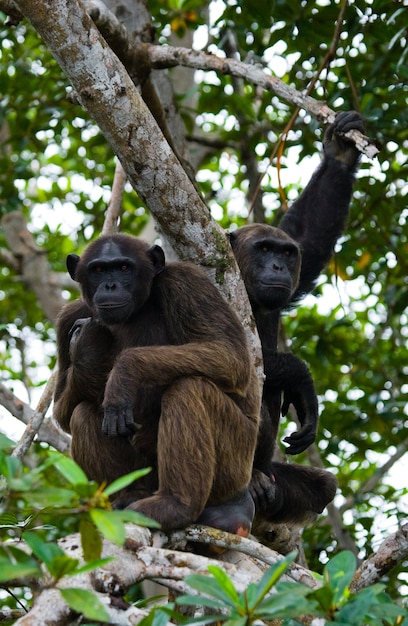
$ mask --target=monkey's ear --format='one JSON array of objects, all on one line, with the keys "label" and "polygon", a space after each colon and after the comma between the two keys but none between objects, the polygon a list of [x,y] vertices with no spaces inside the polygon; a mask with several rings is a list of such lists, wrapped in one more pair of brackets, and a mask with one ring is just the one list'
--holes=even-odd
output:
[{"label": "monkey's ear", "polygon": [[80,260],[79,256],[75,254],[69,254],[67,257],[66,261],[66,265],[69,273],[71,277],[75,282],[76,280],[76,269],[78,264]]},{"label": "monkey's ear", "polygon": [[236,230],[228,233],[231,246],[234,247],[234,244],[236,240],[237,236]]},{"label": "monkey's ear", "polygon": [[148,251],[149,256],[153,264],[154,268],[154,272],[155,276],[162,272],[165,266],[165,255],[163,249],[157,245],[153,245]]}]

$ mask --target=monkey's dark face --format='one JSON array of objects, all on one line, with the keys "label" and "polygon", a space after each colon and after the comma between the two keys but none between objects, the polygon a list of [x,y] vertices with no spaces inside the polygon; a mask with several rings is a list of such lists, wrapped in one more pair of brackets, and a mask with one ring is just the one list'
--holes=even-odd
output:
[{"label": "monkey's dark face", "polygon": [[251,296],[258,305],[272,310],[281,308],[287,305],[296,287],[298,280],[300,257],[298,248],[294,243],[268,238],[254,242],[252,252],[253,264],[251,282]]},{"label": "monkey's dark face", "polygon": [[301,260],[300,250],[296,242],[287,235],[278,229],[265,225],[254,224],[237,230],[232,234],[231,241],[234,252],[243,277],[250,300],[253,305],[271,310],[280,309],[287,305],[298,284]]},{"label": "monkey's dark face", "polygon": [[101,322],[110,325],[125,322],[144,305],[150,293],[153,273],[151,268],[146,267],[122,253],[119,247],[114,244],[108,243],[102,250],[101,255],[88,263],[86,272],[87,278],[86,291],[92,302],[93,308]]},{"label": "monkey's dark face", "polygon": [[154,278],[164,267],[164,255],[161,249],[157,245],[150,249],[142,243],[130,246],[124,237],[119,235],[90,245],[81,258],[76,255],[69,255],[67,259],[67,265],[70,275],[81,284],[84,299],[94,312],[98,320],[107,326],[126,323],[144,306],[150,295]]}]

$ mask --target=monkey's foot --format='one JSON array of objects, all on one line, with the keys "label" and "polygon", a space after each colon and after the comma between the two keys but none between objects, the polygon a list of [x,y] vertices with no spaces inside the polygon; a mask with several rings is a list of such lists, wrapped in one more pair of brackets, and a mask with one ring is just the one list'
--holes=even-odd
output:
[{"label": "monkey's foot", "polygon": [[194,522],[194,517],[191,508],[184,505],[174,497],[170,495],[156,495],[141,499],[129,504],[126,508],[141,513],[147,517],[158,522],[164,530],[170,530],[183,528]]},{"label": "monkey's foot", "polygon": [[248,537],[250,533],[255,511],[254,502],[248,490],[245,490],[242,494],[226,502],[215,505],[211,505],[207,506],[197,520],[196,523],[212,527],[244,537]]}]

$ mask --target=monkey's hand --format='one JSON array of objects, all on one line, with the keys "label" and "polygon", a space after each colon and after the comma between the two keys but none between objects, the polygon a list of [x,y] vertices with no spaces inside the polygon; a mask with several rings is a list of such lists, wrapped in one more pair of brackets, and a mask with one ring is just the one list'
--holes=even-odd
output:
[{"label": "monkey's hand", "polygon": [[328,126],[325,133],[323,143],[323,148],[326,155],[344,163],[348,168],[353,169],[357,164],[361,155],[353,142],[342,135],[351,130],[357,130],[363,133],[365,131],[363,119],[360,114],[355,111],[337,113],[334,123]]},{"label": "monkey's hand", "polygon": [[310,446],[315,440],[316,435],[316,431],[313,427],[313,425],[309,423],[310,424],[306,424],[297,431],[286,437],[282,440],[286,443],[289,444],[285,451],[288,454],[294,455],[302,452]]},{"label": "monkey's hand", "polygon": [[249,487],[249,491],[255,505],[255,511],[258,513],[267,510],[272,505],[275,500],[276,492],[276,483],[273,475],[268,476],[259,470],[253,469],[251,481]]},{"label": "monkey's hand", "polygon": [[132,403],[126,401],[116,404],[106,404],[104,407],[104,416],[102,424],[102,430],[108,437],[126,437],[130,436],[136,432],[136,426],[134,422],[133,416]]},{"label": "monkey's hand", "polygon": [[303,451],[314,442],[316,436],[318,420],[318,402],[312,377],[305,363],[292,354],[292,368],[293,376],[292,381],[289,386],[285,386],[284,391],[284,398],[282,406],[282,415],[287,415],[290,404],[294,405],[301,428],[282,440],[289,445],[285,452],[289,454],[298,454]]}]

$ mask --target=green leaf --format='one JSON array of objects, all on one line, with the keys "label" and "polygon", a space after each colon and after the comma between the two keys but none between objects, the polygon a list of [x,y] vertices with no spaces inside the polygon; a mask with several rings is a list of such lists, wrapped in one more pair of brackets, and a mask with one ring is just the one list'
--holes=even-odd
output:
[{"label": "green leaf", "polygon": [[19,563],[11,563],[9,558],[0,557],[0,582],[7,582],[17,578],[23,578],[30,576],[41,577],[42,575],[41,569],[34,559],[30,559],[25,562]]},{"label": "green leaf", "polygon": [[[30,505],[35,508],[40,507],[40,508],[47,507],[70,507],[78,498],[77,494],[73,491],[59,487],[43,487],[42,485],[41,489],[24,496],[28,499],[30,497]],[[28,491],[32,489],[32,485],[27,485],[27,487],[23,490]]]},{"label": "green leaf", "polygon": [[196,605],[204,606],[210,608],[217,609],[221,609],[225,606],[223,601],[217,600],[213,598],[209,598],[204,596],[190,595],[184,595],[176,599],[177,604],[192,606],[198,606]]},{"label": "green leaf", "polygon": [[235,607],[235,602],[231,600],[230,596],[221,588],[216,580],[205,575],[197,574],[192,574],[194,575],[187,576],[185,582],[194,589],[200,592],[200,594],[205,594],[210,597],[215,598],[224,602],[229,606]]},{"label": "green leaf", "polygon": [[14,527],[18,525],[18,519],[15,514],[10,513],[7,512],[0,514],[0,527],[8,527],[6,528]]},{"label": "green leaf", "polygon": [[220,588],[230,599],[234,604],[239,604],[239,595],[234,586],[231,580],[227,574],[220,567],[211,565],[207,568],[217,581]]},{"label": "green leaf", "polygon": [[253,584],[249,585],[247,592],[248,603],[251,608],[255,607],[258,603],[262,601],[265,596],[278,581],[285,572],[294,561],[296,557],[297,552],[292,552],[280,561],[269,568],[268,569],[257,584]]},{"label": "green leaf", "polygon": [[65,456],[59,455],[55,463],[56,468],[71,485],[84,484],[88,483],[88,479],[83,471],[76,462],[72,459]]},{"label": "green leaf", "polygon": [[65,601],[71,609],[78,613],[83,615],[86,619],[101,622],[109,622],[109,616],[104,606],[100,601],[95,594],[87,590],[76,588],[68,588],[59,590]]},{"label": "green leaf", "polygon": [[343,551],[336,555],[326,564],[323,575],[324,579],[330,586],[333,591],[333,601],[336,606],[345,598],[347,590],[353,578],[357,564],[355,555],[350,551]]},{"label": "green leaf", "polygon": [[94,522],[90,520],[87,516],[82,516],[80,521],[79,528],[81,539],[81,543],[84,559],[88,562],[100,557],[102,550],[102,540]]},{"label": "green leaf", "polygon": [[75,570],[74,574],[80,574],[85,573],[104,566],[113,561],[115,557],[105,557],[107,558],[98,559],[89,562],[85,565]]},{"label": "green leaf", "polygon": [[334,600],[333,602],[334,595],[334,591],[327,585],[322,587],[311,592],[310,597],[316,600],[316,601],[323,611],[327,613],[331,611],[334,605]]},{"label": "green leaf", "polygon": [[263,620],[276,619],[282,619],[299,616],[303,614],[311,614],[316,615],[316,604],[313,599],[306,597],[310,592],[310,589],[298,583],[292,582],[281,582],[276,585],[275,593],[263,599],[257,608],[256,614]]},{"label": "green leaf", "polygon": [[3,434],[0,434],[0,450],[7,450],[12,449],[15,445],[15,443]]},{"label": "green leaf", "polygon": [[65,554],[61,548],[57,544],[44,542],[39,536],[34,533],[29,531],[25,531],[22,535],[23,538],[29,546],[36,557],[44,563],[48,567],[51,563],[54,558],[59,556],[60,557],[65,556]]},{"label": "green leaf", "polygon": [[162,526],[157,522],[149,518],[142,514],[128,509],[122,510],[115,510],[114,512],[118,519],[125,523],[125,522],[129,522],[137,525],[144,526],[151,528],[159,528]]},{"label": "green leaf", "polygon": [[113,482],[104,489],[104,493],[109,496],[125,488],[140,478],[151,472],[151,468],[145,468],[127,474],[121,477]]},{"label": "green leaf", "polygon": [[47,565],[47,568],[52,576],[57,580],[61,578],[66,575],[72,574],[76,571],[79,561],[65,554],[63,556],[59,555],[54,557]]},{"label": "green leaf", "polygon": [[120,518],[116,515],[116,511],[105,511],[97,509],[90,510],[90,517],[104,537],[118,545],[123,545],[125,538],[125,529],[124,524]]},{"label": "green leaf", "polygon": [[[186,622],[187,618],[174,610],[174,603],[170,603],[165,606],[159,606],[152,609],[147,616],[142,619],[139,623],[139,626],[165,626],[173,616],[175,622],[182,624]],[[188,620],[190,624],[192,620]]]}]

